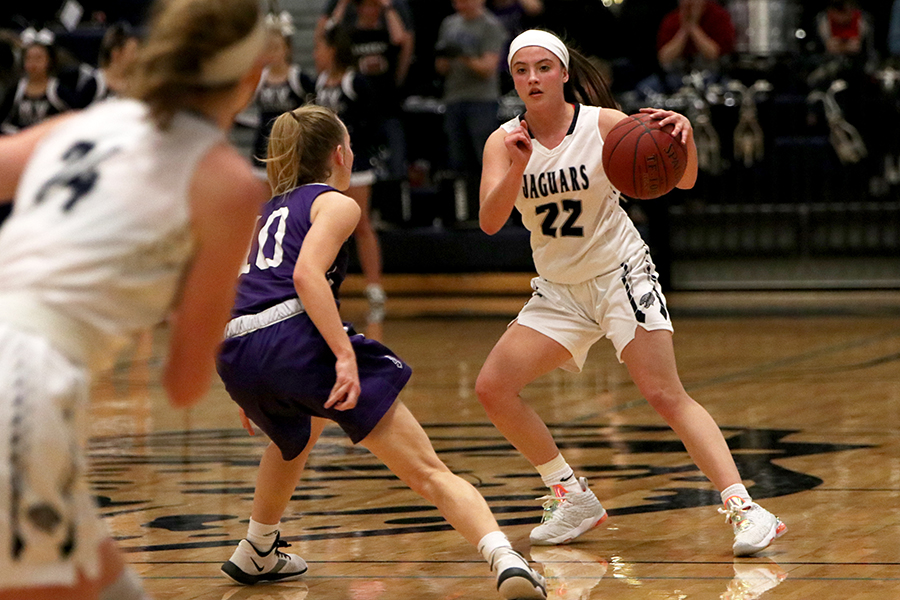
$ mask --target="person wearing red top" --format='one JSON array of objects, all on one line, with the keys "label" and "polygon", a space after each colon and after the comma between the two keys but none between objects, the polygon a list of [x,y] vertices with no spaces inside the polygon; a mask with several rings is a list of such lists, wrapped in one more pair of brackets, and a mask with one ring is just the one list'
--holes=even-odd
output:
[{"label": "person wearing red top", "polygon": [[664,17],[657,34],[657,54],[660,65],[667,71],[694,66],[716,70],[719,58],[732,52],[735,44],[735,29],[729,13],[726,9],[713,0],[679,0],[679,7]]},{"label": "person wearing red top", "polygon": [[826,10],[818,14],[816,23],[819,36],[824,46],[826,54],[834,56],[844,56],[869,58],[874,52],[871,17],[862,11],[854,0],[831,0]]}]

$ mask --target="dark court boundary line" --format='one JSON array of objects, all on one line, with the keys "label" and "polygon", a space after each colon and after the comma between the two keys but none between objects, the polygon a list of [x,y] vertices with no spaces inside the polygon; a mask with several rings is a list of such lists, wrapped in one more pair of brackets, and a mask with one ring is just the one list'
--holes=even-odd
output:
[{"label": "dark court boundary line", "polygon": [[[482,576],[478,575],[367,575],[336,575],[304,575],[303,580],[334,580],[338,579],[351,580],[409,580],[472,580],[477,579],[494,580],[493,575]],[[732,581],[734,576],[639,576],[629,575],[628,579],[643,581]],[[900,581],[900,578],[890,577],[879,578],[873,577],[825,577],[789,576],[786,581],[797,582],[836,581],[887,582]],[[145,575],[140,578],[146,580],[178,581],[183,580],[223,580],[223,576],[149,576]],[[566,577],[567,581],[583,579],[595,580],[597,577]],[[611,576],[611,580],[619,579]]]},{"label": "dark court boundary line", "polygon": [[817,491],[842,492],[846,491],[859,492],[900,492],[900,489],[896,488],[823,488],[815,488],[806,491]]},{"label": "dark court boundary line", "polygon": [[[414,564],[483,564],[483,560],[470,560],[305,560],[309,564],[329,565],[334,564],[384,564],[391,565]],[[763,562],[726,560],[718,561],[676,561],[654,560],[631,560],[627,561],[617,560],[614,565],[651,565],[655,564],[664,565],[754,565],[765,566],[772,564],[767,560]],[[863,567],[900,566],[900,562],[846,562],[810,561],[777,561],[777,566],[844,566]],[[157,565],[176,564],[222,564],[222,560],[198,561],[143,561],[129,560],[129,564]],[[562,560],[560,561],[547,561],[540,564],[577,564],[576,562]]]}]

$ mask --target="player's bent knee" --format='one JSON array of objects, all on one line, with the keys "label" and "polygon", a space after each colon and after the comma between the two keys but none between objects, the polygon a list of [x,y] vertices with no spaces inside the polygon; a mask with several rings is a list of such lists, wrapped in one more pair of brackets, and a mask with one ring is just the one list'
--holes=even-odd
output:
[{"label": "player's bent knee", "polygon": [[414,474],[408,483],[412,489],[424,498],[434,503],[436,499],[445,495],[448,488],[451,488],[457,485],[456,479],[459,478],[454,474],[442,462],[439,468],[428,468]]},{"label": "player's bent knee", "polygon": [[673,419],[677,419],[686,406],[686,402],[693,402],[686,394],[672,393],[662,388],[658,388],[650,391],[645,391],[645,397],[648,402],[654,409],[658,413],[668,422]]},{"label": "player's bent knee", "polygon": [[483,373],[476,379],[475,388],[475,392],[479,401],[485,409],[489,411],[493,408],[497,407],[501,404],[506,391],[501,378],[494,377]]}]

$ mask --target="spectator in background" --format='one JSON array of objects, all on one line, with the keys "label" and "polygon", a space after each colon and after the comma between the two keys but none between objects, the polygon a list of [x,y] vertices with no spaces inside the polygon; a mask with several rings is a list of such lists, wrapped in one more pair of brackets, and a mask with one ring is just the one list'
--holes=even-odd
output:
[{"label": "spectator in background", "polygon": [[888,40],[888,46],[890,54],[895,57],[900,57],[900,0],[894,0],[890,20]]},{"label": "spectator in background", "polygon": [[[819,58],[821,64],[808,76],[808,84],[817,89],[827,89],[835,80],[843,80],[846,84],[846,90],[835,98],[851,126],[856,129],[868,155],[881,157],[886,151],[886,138],[882,134],[882,123],[881,90],[868,74],[876,68],[878,56],[875,50],[872,20],[869,14],[861,10],[854,0],[829,0],[827,8],[816,15],[816,27],[823,54]],[[873,161],[864,161],[870,176],[876,176],[882,160]],[[843,134],[832,139],[843,139]]]},{"label": "spectator in background", "polygon": [[679,0],[679,6],[664,17],[657,34],[657,56],[660,66],[669,74],[677,77],[692,70],[707,70],[716,73],[719,69],[722,57],[734,52],[736,33],[729,11],[713,0]]},{"label": "spectator in background", "polygon": [[[16,68],[16,50],[18,46],[18,40],[8,31],[4,31],[0,30],[0,98],[5,98],[10,88],[15,85],[17,80],[15,66]],[[4,198],[0,198],[0,226],[11,212],[12,204]]]},{"label": "spectator in background", "polygon": [[635,89],[641,81],[657,72],[659,67],[658,62],[656,43],[659,26],[673,4],[672,0],[642,0],[638,2],[625,2],[621,4],[616,19],[619,40],[628,40],[627,44],[617,43],[618,50],[612,57],[617,59],[616,78],[611,84],[614,93],[618,91],[622,92]]},{"label": "spectator in background", "polygon": [[136,57],[139,45],[139,37],[127,23],[121,22],[109,27],[104,34],[101,43],[98,60],[99,68],[93,69],[82,67],[73,102],[73,107],[82,108],[101,100],[115,96],[123,96],[127,87],[128,75]]},{"label": "spectator in background", "polygon": [[382,340],[386,298],[382,283],[382,262],[379,242],[370,218],[371,190],[376,178],[377,147],[380,141],[379,129],[372,124],[372,119],[378,119],[371,109],[375,101],[373,88],[369,85],[369,79],[357,72],[358,61],[353,53],[349,32],[341,25],[326,29],[323,41],[316,48],[316,64],[325,65],[316,82],[315,103],[333,110],[345,125],[353,141],[354,159],[349,187],[345,193],[360,205],[361,215],[354,232],[354,239],[361,268],[367,284],[365,291],[369,306],[365,336],[378,341]]},{"label": "spectator in background", "polygon": [[67,94],[61,90],[56,74],[58,56],[53,33],[46,29],[36,31],[32,28],[27,28],[21,36],[24,76],[19,80],[17,85],[8,91],[0,107],[0,133],[11,134],[43,121],[49,117],[69,110],[69,104],[63,99]]},{"label": "spectator in background", "polygon": [[[509,33],[517,35],[529,27],[544,11],[544,0],[490,0],[487,5],[489,9],[501,22]],[[509,39],[504,47],[509,48]]]},{"label": "spectator in background", "polygon": [[[578,46],[585,56],[594,56],[605,59],[616,55],[623,46],[632,47],[632,40],[620,36],[618,19],[616,15],[620,7],[630,3],[615,4],[611,2],[576,0],[551,0],[545,2],[544,10],[540,17],[538,25],[546,30],[555,32],[567,39],[577,41]],[[616,6],[616,12],[605,4]],[[640,0],[641,4],[651,0]]]},{"label": "spectator in background", "polygon": [[0,97],[4,97],[8,89],[15,84],[17,79],[16,74],[16,57],[18,46],[18,41],[11,32],[0,30]]},{"label": "spectator in background", "polygon": [[501,51],[500,69],[502,74],[501,81],[501,91],[505,93],[514,89],[508,66],[504,58],[508,52],[509,43],[515,36],[536,24],[537,18],[544,13],[544,0],[488,0],[487,7],[498,19],[503,25],[507,33],[507,41]]},{"label": "spectator in background", "polygon": [[284,12],[279,15],[270,14],[266,17],[269,30],[266,65],[263,70],[252,104],[257,113],[257,118],[253,120],[240,119],[240,123],[254,127],[256,131],[253,144],[252,157],[255,165],[260,166],[267,153],[268,137],[274,120],[283,113],[294,109],[306,103],[314,92],[314,81],[293,60],[292,36],[294,32],[294,26],[289,13]]},{"label": "spectator in background", "polygon": [[360,73],[375,80],[380,77],[392,79],[392,87],[403,88],[413,58],[414,36],[414,26],[411,14],[404,0],[329,0],[325,12],[317,24],[317,39],[321,39],[326,30],[338,25],[344,26],[350,38],[353,52],[360,62],[358,69]]},{"label": "spectator in background", "polygon": [[445,77],[443,98],[446,106],[444,126],[448,141],[448,166],[455,176],[456,220],[468,220],[470,211],[469,201],[477,203],[482,155],[486,141],[499,124],[498,113],[500,88],[499,61],[501,52],[507,40],[507,33],[499,20],[485,9],[485,0],[453,0],[454,13],[443,20],[436,45],[436,72]]},{"label": "spectator in background", "polygon": [[405,95],[405,85],[412,61],[415,42],[412,18],[407,5],[401,0],[331,0],[326,8],[332,8],[323,26],[327,29],[341,24],[349,37],[353,54],[357,62],[356,69],[359,74],[367,78],[376,104],[371,107],[373,112],[378,118],[371,123],[381,129],[381,136],[386,144],[382,149],[384,178],[397,181],[405,178],[407,173],[406,156],[406,140],[401,119],[401,110]]},{"label": "spectator in background", "polygon": [[816,24],[819,37],[824,47],[825,53],[830,56],[845,57],[855,63],[864,65],[876,59],[872,22],[870,16],[859,8],[854,0],[831,0],[826,10],[819,13],[816,19]]}]

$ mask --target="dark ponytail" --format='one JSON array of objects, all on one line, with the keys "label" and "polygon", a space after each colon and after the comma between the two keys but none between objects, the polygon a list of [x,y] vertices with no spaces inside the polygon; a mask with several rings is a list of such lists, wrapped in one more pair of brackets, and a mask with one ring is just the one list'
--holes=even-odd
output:
[{"label": "dark ponytail", "polygon": [[566,101],[592,106],[597,106],[607,108],[620,109],[619,105],[614,98],[604,77],[593,63],[570,44],[566,43],[569,53],[569,81],[564,84],[564,93]]}]

